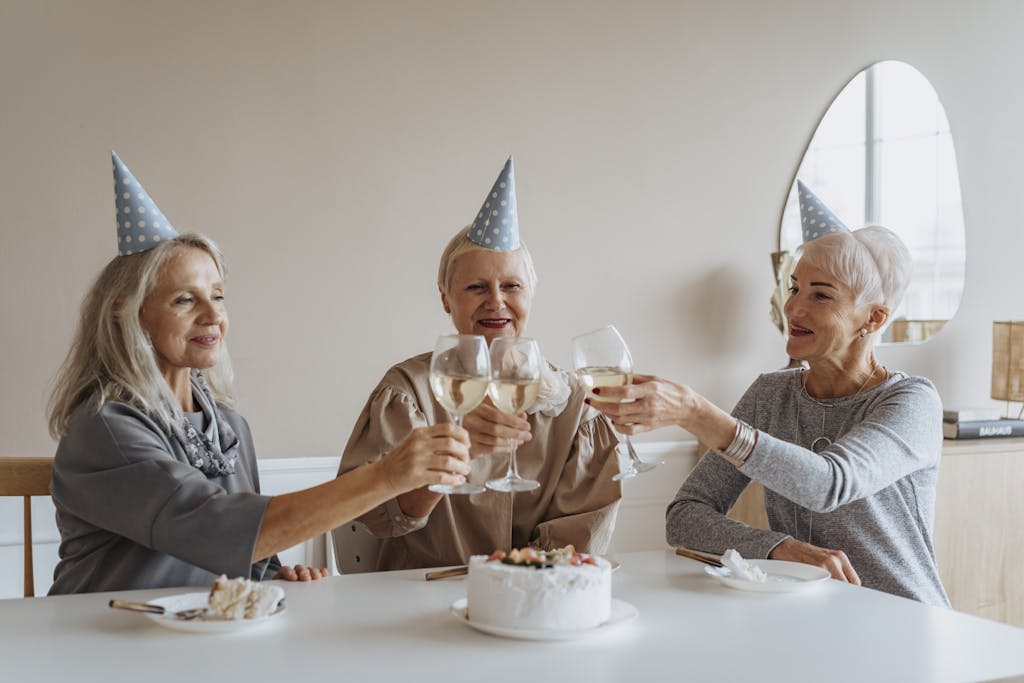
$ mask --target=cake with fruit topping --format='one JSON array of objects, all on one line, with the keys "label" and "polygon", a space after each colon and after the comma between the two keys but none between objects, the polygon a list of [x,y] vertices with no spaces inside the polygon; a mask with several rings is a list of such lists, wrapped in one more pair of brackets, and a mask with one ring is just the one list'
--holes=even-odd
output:
[{"label": "cake with fruit topping", "polygon": [[498,551],[489,556],[480,555],[470,557],[467,585],[467,618],[476,623],[504,628],[538,630],[581,630],[597,627],[609,619],[611,611],[611,567],[608,561],[596,556],[579,553],[571,546],[551,551],[542,551],[531,548],[515,549],[508,553]]}]

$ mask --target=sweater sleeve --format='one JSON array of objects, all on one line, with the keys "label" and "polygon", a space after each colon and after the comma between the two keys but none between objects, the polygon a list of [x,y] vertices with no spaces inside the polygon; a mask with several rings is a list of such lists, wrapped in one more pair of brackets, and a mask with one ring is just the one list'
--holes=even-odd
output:
[{"label": "sweater sleeve", "polygon": [[[788,538],[786,534],[758,529],[726,516],[751,479],[713,450],[709,449],[690,473],[666,511],[666,539],[669,545],[719,554],[730,548],[749,558],[767,558],[770,551],[781,541]],[[738,402],[732,413],[737,418],[752,422],[756,404],[756,381]]]},{"label": "sweater sleeve", "polygon": [[819,453],[776,438],[763,431],[759,432],[755,448],[740,470],[745,475],[802,506],[816,512],[830,512],[843,505],[872,495],[920,469],[934,465],[941,454],[941,401],[933,385],[925,378],[909,377],[881,395],[868,406],[863,417],[829,447]]}]

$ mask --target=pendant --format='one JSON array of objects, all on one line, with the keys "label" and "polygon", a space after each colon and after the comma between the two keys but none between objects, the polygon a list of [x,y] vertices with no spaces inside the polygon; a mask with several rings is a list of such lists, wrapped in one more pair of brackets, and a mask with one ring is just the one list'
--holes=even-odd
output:
[{"label": "pendant", "polygon": [[819,436],[812,442],[811,446],[811,450],[816,453],[819,453],[827,448],[833,444],[832,440],[825,436]]}]

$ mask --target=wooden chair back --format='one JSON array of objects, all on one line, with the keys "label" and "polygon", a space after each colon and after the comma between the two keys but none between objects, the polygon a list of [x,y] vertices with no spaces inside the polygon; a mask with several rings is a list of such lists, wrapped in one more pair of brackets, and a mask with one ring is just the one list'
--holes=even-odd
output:
[{"label": "wooden chair back", "polygon": [[8,497],[13,496],[23,497],[23,515],[24,597],[34,597],[34,581],[32,544],[31,496],[49,496],[53,461],[53,457],[0,457],[0,496]]}]

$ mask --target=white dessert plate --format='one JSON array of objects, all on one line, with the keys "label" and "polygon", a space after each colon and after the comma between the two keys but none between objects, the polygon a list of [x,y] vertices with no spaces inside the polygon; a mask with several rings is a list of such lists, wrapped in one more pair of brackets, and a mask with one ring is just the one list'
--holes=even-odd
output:
[{"label": "white dessert plate", "polygon": [[632,604],[612,598],[610,619],[595,628],[569,631],[559,630],[519,629],[477,623],[466,617],[467,598],[461,598],[452,603],[449,608],[449,612],[461,622],[472,628],[487,634],[514,639],[545,641],[576,640],[602,633],[632,621],[639,615],[638,611]]},{"label": "white dessert plate", "polygon": [[148,600],[148,604],[163,606],[168,613],[164,615],[154,614],[143,614],[161,626],[174,630],[199,633],[223,633],[244,631],[266,623],[285,611],[284,599],[279,603],[276,610],[267,616],[251,619],[228,620],[213,616],[185,620],[173,617],[173,612],[204,607],[208,604],[209,591],[183,594]]},{"label": "white dessert plate", "polygon": [[829,572],[824,569],[806,564],[779,560],[747,560],[750,564],[760,568],[768,575],[764,584],[734,577],[728,568],[705,566],[703,571],[728,587],[753,592],[786,593],[801,591],[817,585],[830,578]]}]

